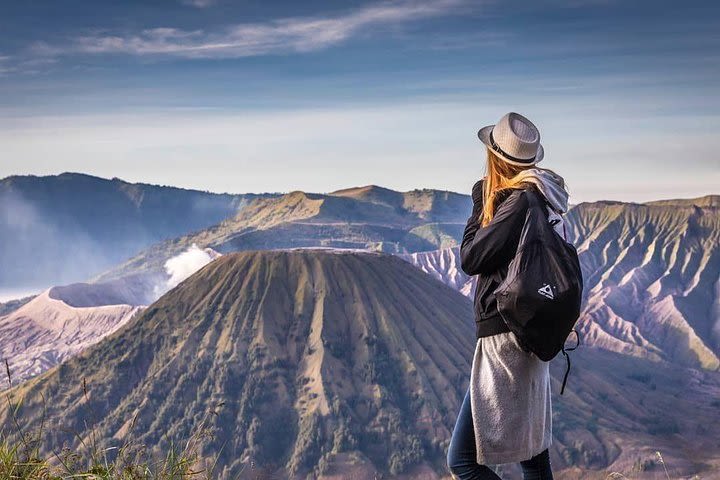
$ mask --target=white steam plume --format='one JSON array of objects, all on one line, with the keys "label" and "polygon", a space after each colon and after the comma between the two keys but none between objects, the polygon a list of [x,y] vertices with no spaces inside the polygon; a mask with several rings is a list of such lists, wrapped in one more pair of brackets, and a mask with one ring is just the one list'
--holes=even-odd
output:
[{"label": "white steam plume", "polygon": [[166,273],[169,277],[164,284],[156,286],[156,298],[171,289],[216,258],[222,255],[211,248],[200,249],[194,242],[187,250],[167,260],[164,265]]}]

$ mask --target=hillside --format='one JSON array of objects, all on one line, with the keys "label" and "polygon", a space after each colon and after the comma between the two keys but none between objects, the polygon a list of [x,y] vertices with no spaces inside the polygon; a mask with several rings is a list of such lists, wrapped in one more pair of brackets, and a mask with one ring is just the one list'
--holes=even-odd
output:
[{"label": "hillside", "polygon": [[607,206],[592,204],[581,204],[569,213],[569,223],[580,255],[587,284],[584,328],[588,341],[621,352],[653,358],[662,357],[684,365],[713,369],[720,369],[720,317],[718,308],[720,297],[720,208],[700,206],[690,203]]},{"label": "hillside", "polygon": [[[142,297],[134,293],[134,289],[140,286],[133,282],[133,287],[124,290],[118,284],[102,285],[75,284],[65,287],[54,287],[45,291],[7,315],[0,315],[0,360],[8,362],[15,385],[47,370],[75,355],[117,329],[142,310]],[[0,389],[4,390],[10,386],[4,377]]]},{"label": "hillside", "polygon": [[[7,360],[10,368],[14,373],[16,384],[41,373],[87,348],[118,328],[134,314],[220,255],[210,249],[203,250],[194,247],[167,261],[164,275],[131,275],[115,280],[97,283],[77,283],[52,287],[36,296],[0,305],[0,361]],[[8,386],[4,381],[0,386],[0,390]]]},{"label": "hillside", "polygon": [[[359,479],[372,479],[377,474],[398,474],[398,478],[449,478],[444,462],[448,440],[467,384],[474,343],[470,300],[395,256],[379,253],[326,249],[242,251],[215,259],[99,343],[12,391],[25,399],[21,414],[32,429],[40,422],[44,396],[51,443],[72,442],[74,429],[82,438],[90,433],[83,422],[95,417],[96,437],[116,444],[132,433],[133,440],[153,446],[156,453],[168,449],[168,438],[185,439],[205,421],[213,432],[202,453],[213,458],[226,440],[219,459],[223,479],[252,462],[257,473],[285,478],[291,473],[327,476],[352,473]],[[705,479],[719,470],[720,454],[712,426],[717,416],[720,374],[615,353],[585,345],[573,354],[573,368],[564,397],[557,394],[565,363],[561,357],[552,361],[554,420],[551,458],[560,479],[604,479],[611,470],[628,472],[639,464],[652,476],[661,472],[653,451],[661,450],[673,477],[701,473]],[[0,426],[11,432],[7,411],[1,411]],[[518,479],[517,467],[507,466],[505,479]],[[82,379],[87,380],[88,398],[84,397]]]},{"label": "hillside", "polygon": [[[229,440],[219,460],[228,475],[250,460],[271,470],[309,472],[319,464],[338,465],[354,452],[354,468],[368,472],[443,471],[445,458],[444,450],[467,382],[473,350],[471,304],[465,297],[394,256],[376,253],[305,249],[241,252],[220,257],[177,286],[116,332],[79,355],[20,386],[16,393],[27,396],[23,414],[38,421],[41,393],[48,399],[48,424],[80,429],[90,406],[95,410],[99,438],[121,440],[135,414],[134,434],[142,442],[162,450],[168,446],[164,434],[182,438],[207,417],[219,438],[208,445],[206,453],[217,452],[222,441]],[[73,441],[72,435],[59,430],[52,435],[54,442]],[[83,401],[82,378],[86,378],[90,391],[90,405]],[[219,402],[225,402],[216,415],[207,415]],[[0,424],[9,427],[4,411],[0,416]]]},{"label": "hillside", "polygon": [[469,206],[467,196],[455,192],[431,189],[417,189],[404,192],[400,192],[375,185],[366,185],[368,186],[357,187],[330,192],[331,195],[351,198],[389,207],[395,210],[411,213],[428,222],[462,221],[462,210]]},{"label": "hillside", "polygon": [[398,254],[399,257],[411,263],[426,273],[441,281],[451,287],[468,297],[473,298],[473,289],[475,285],[474,277],[470,277],[462,271],[460,263],[460,251],[459,247],[454,247],[422,252],[417,252],[410,254]]},{"label": "hillside", "polygon": [[26,296],[5,302],[0,302],[0,317],[11,313],[30,301],[38,295],[30,295]]},{"label": "hillside", "polygon": [[[651,359],[666,359],[682,365],[718,370],[720,363],[720,208],[711,206],[717,203],[707,196],[696,201],[682,200],[638,204],[614,202],[581,203],[569,212],[566,219],[570,239],[578,249],[585,280],[585,297],[581,322],[582,331],[587,342],[610,350]],[[400,256],[470,297],[474,282],[460,270],[458,247],[448,249]]]},{"label": "hillside", "polygon": [[86,280],[154,243],[208,227],[237,212],[250,200],[267,194],[228,195],[137,183],[129,183],[116,178],[110,180],[77,173],[64,173],[51,176],[13,176],[0,179],[0,266],[0,287],[18,288],[54,285]]},{"label": "hillside", "polygon": [[720,207],[720,195],[706,195],[701,197],[686,199],[672,199],[660,200],[645,202],[646,205],[671,206],[684,206],[713,207]]},{"label": "hillside", "polygon": [[453,244],[461,234],[470,204],[470,196],[428,189],[399,192],[375,186],[368,186],[322,194],[293,191],[278,197],[255,199],[233,217],[207,229],[153,245],[126,262],[96,277],[94,281],[106,281],[137,273],[157,273],[166,260],[195,244],[224,253],[243,250],[321,246],[325,247],[358,248],[391,253],[430,250]]},{"label": "hillside", "polygon": [[704,480],[720,479],[720,446],[716,425],[720,407],[720,372],[681,367],[664,361],[654,361],[608,351],[601,348],[583,345],[572,353],[572,368],[564,395],[557,395],[565,366],[562,354],[551,362],[551,373],[553,380],[553,427],[554,441],[551,447],[551,459],[557,479],[578,480],[607,480],[610,472],[621,472],[633,479],[667,479],[655,452],[660,451],[672,479],[690,479],[695,475]]}]

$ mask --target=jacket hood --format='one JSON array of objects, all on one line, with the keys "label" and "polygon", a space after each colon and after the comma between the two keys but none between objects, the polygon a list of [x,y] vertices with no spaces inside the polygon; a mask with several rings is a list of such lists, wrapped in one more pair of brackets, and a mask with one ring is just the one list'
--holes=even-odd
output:
[{"label": "jacket hood", "polygon": [[557,212],[562,214],[568,211],[568,199],[569,195],[564,186],[564,179],[560,176],[551,172],[537,168],[530,168],[520,172],[515,178],[517,180],[531,183],[537,186],[552,208]]}]

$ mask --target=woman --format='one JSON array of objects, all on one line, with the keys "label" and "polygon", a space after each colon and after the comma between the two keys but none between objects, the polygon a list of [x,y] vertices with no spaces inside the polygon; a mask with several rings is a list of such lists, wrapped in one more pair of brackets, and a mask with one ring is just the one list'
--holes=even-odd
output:
[{"label": "woman", "polygon": [[[494,124],[483,128],[477,134],[487,148],[486,176],[475,184],[472,189],[473,209],[465,228],[461,248],[461,268],[468,275],[477,275],[474,298],[474,308],[477,341],[471,371],[470,384],[457,418],[447,456],[448,465],[454,477],[463,480],[500,479],[488,465],[520,462],[525,480],[552,480],[548,449],[552,440],[552,416],[549,365],[530,352],[524,350],[499,315],[493,292],[506,276],[509,263],[515,254],[528,207],[528,197],[531,189],[546,201],[550,220],[566,212],[568,195],[562,178],[550,170],[534,166],[545,156],[538,129],[529,119],[511,111]],[[555,225],[556,231],[565,236],[562,221]]]}]

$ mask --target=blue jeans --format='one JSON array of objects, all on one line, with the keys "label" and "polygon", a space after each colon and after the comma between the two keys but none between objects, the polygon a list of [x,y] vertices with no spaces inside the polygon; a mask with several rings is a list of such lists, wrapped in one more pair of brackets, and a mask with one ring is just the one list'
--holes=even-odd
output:
[{"label": "blue jeans", "polygon": [[[468,388],[455,424],[447,455],[447,464],[454,477],[463,480],[502,480],[495,472],[487,466],[478,464],[476,460],[476,450],[474,430],[471,409],[470,390]],[[520,462],[524,480],[553,480],[548,451],[547,449],[530,459]]]}]

